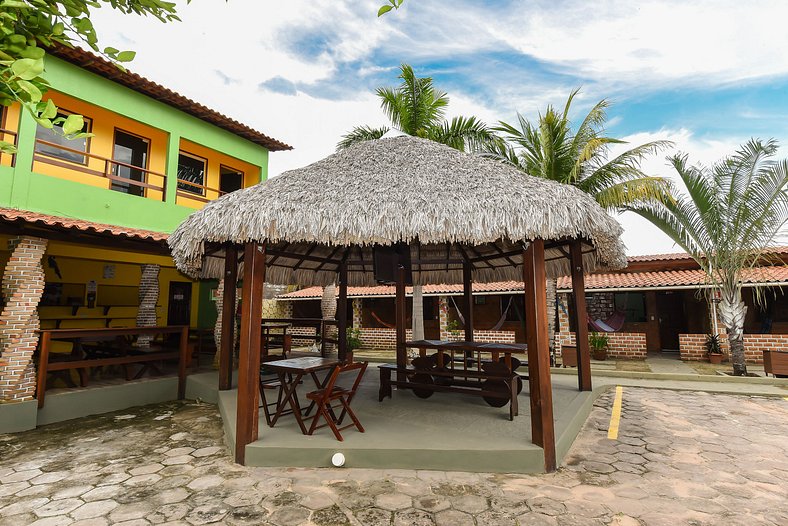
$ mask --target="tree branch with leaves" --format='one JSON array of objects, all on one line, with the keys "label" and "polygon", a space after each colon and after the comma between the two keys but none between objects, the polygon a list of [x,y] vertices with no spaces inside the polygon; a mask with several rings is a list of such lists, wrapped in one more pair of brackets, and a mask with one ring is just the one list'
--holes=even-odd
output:
[{"label": "tree branch with leaves", "polygon": [[[122,69],[121,63],[132,61],[135,56],[133,51],[122,51],[112,47],[99,48],[97,33],[91,20],[92,11],[107,6],[122,13],[153,17],[162,22],[178,21],[174,3],[158,0],[1,0],[0,6],[0,105],[7,106],[18,103],[31,114],[39,125],[48,128],[60,127],[65,135],[70,138],[83,137],[84,120],[78,114],[58,118],[58,109],[51,100],[44,101],[43,97],[50,87],[45,76],[46,49],[58,45],[71,47],[78,43],[84,44]],[[0,140],[0,150],[10,152],[16,150],[12,144]]]}]

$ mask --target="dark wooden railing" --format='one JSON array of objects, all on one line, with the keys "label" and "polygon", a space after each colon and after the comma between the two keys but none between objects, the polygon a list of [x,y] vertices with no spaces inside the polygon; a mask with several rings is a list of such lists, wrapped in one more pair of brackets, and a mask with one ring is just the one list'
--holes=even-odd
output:
[{"label": "dark wooden railing", "polygon": [[[143,194],[148,190],[161,192],[161,200],[164,201],[166,197],[166,175],[161,173],[137,166],[90,153],[85,151],[71,148],[41,139],[36,139],[36,150],[35,161],[107,179],[111,186],[112,182],[136,187],[142,189]],[[64,161],[51,157],[37,150],[39,145],[78,155],[87,159],[94,159],[103,162],[103,171],[96,170],[72,162]],[[113,173],[117,167],[123,167],[141,172],[144,176],[142,181],[122,177]],[[161,185],[155,185],[150,182],[150,176],[161,178]]]},{"label": "dark wooden railing", "polygon": [[[11,143],[15,148],[18,147],[18,134],[11,130],[0,128],[0,140]],[[9,153],[3,153],[0,155],[9,155],[11,158],[10,166],[12,167],[15,165],[16,157],[15,153],[7,154]],[[10,140],[5,136],[10,136]]]},{"label": "dark wooden railing", "polygon": [[[41,330],[37,374],[37,396],[39,409],[44,406],[47,378],[48,372],[77,370],[83,383],[86,383],[87,372],[90,368],[112,365],[128,366],[134,364],[150,364],[157,361],[178,360],[178,399],[185,398],[186,373],[191,357],[189,351],[189,326],[158,326],[149,327],[82,329],[63,329]],[[71,341],[73,346],[72,352],[64,361],[50,361],[52,341]],[[155,339],[158,335],[165,337],[172,334],[179,334],[177,348]],[[98,353],[85,352],[82,343],[99,343],[105,343]],[[148,346],[134,346],[130,341],[144,335],[152,338]]]},{"label": "dark wooden railing", "polygon": [[329,337],[330,332],[330,328],[338,326],[338,322],[332,319],[310,318],[269,318],[261,320],[263,324],[270,323],[289,323],[292,328],[300,327],[315,328],[315,335],[290,334],[293,340],[304,340],[313,341],[321,346],[321,355],[325,356],[326,352],[326,344],[331,344],[338,345],[338,339]]},{"label": "dark wooden railing", "polygon": [[[207,197],[208,192],[215,192],[218,198],[226,193],[218,189],[209,187],[202,184],[192,182],[182,179],[178,179],[177,182],[179,186],[176,193],[176,197],[191,199],[203,202],[211,202],[213,199]],[[181,188],[180,185],[185,185],[191,187],[200,189],[201,193],[197,193]]]}]

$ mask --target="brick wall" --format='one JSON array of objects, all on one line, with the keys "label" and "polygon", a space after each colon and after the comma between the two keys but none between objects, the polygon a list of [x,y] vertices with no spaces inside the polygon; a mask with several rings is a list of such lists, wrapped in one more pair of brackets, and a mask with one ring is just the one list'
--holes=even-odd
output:
[{"label": "brick wall", "polygon": [[[645,359],[647,354],[647,341],[645,333],[632,333],[616,332],[614,333],[606,333],[610,338],[607,355],[612,358],[627,359]],[[557,349],[560,350],[560,345],[575,345],[575,332],[562,331],[557,334]]]},{"label": "brick wall", "polygon": [[[136,322],[136,327],[152,327],[157,325],[158,321],[156,309],[159,296],[159,282],[158,277],[160,270],[159,265],[151,264],[141,265],[141,275],[139,287],[139,304]],[[154,335],[140,335],[137,339],[137,347],[149,347]]]},{"label": "brick wall", "polygon": [[440,296],[438,300],[439,302],[438,309],[439,307],[439,326],[440,340],[447,340],[448,338],[449,307],[449,302],[448,297],[444,296]]},{"label": "brick wall", "polygon": [[[788,334],[744,334],[745,358],[746,363],[763,364],[763,350],[783,350],[788,349]],[[706,334],[679,334],[681,360],[690,361],[708,361],[705,345]],[[730,353],[727,335],[723,333],[719,337],[725,361],[730,359]]]},{"label": "brick wall", "polygon": [[310,346],[315,343],[315,340],[305,339],[301,339],[297,338],[298,335],[302,335],[315,336],[317,333],[317,328],[313,327],[303,327],[293,326],[288,329],[288,333],[293,336],[292,343],[293,346]]},{"label": "brick wall", "polygon": [[[474,330],[474,341],[480,342],[503,343],[515,343],[515,331],[509,331],[478,330]],[[464,332],[460,332],[453,334],[448,334],[448,341],[460,341],[464,340]]]},{"label": "brick wall", "polygon": [[32,358],[38,342],[39,317],[36,310],[44,289],[45,278],[41,260],[47,246],[47,240],[34,237],[23,237],[10,239],[9,248],[12,253],[3,273],[2,290],[6,302],[0,315],[0,402],[17,402],[29,400],[34,397],[36,384],[36,371]]},{"label": "brick wall", "polygon": [[611,292],[603,292],[601,293],[594,293],[587,295],[587,314],[594,320],[599,319],[604,320],[608,319],[615,311],[614,294]]},{"label": "brick wall", "polygon": [[352,326],[357,329],[363,328],[363,303],[361,298],[357,298],[352,300],[352,311],[353,315],[352,322]]},{"label": "brick wall", "polygon": [[[396,330],[387,328],[362,328],[360,332],[360,338],[364,347],[385,350],[394,350],[396,347]],[[474,333],[474,340],[481,342],[510,343],[515,343],[515,333],[512,331],[496,331],[476,330]],[[461,341],[464,337],[464,333],[453,335],[447,332],[447,339],[450,341]],[[406,329],[406,339],[412,338],[412,330]]]},{"label": "brick wall", "polygon": [[[214,328],[214,338],[216,346],[216,352],[214,356],[213,364],[214,368],[218,368],[222,334],[221,332],[222,324],[222,316],[224,296],[224,278],[218,284],[216,294],[217,294],[215,304],[217,311],[217,317]],[[233,349],[237,349],[240,328],[238,319],[236,319],[233,335],[234,342]],[[233,312],[237,312],[237,308],[240,301],[240,295],[236,293],[235,308]]]}]

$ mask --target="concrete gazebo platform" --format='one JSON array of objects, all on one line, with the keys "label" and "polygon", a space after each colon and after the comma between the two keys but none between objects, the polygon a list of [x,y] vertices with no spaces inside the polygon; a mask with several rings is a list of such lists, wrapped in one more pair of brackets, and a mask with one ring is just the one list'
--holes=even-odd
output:
[{"label": "concrete gazebo platform", "polygon": [[[247,449],[260,438],[258,399],[263,284],[339,285],[337,317],[340,361],[346,358],[347,285],[372,285],[382,281],[397,284],[397,382],[409,383],[403,371],[408,361],[405,340],[405,285],[412,279],[413,284],[464,284],[465,341],[473,344],[471,283],[516,280],[524,282],[525,326],[529,372],[530,434],[521,438],[541,448],[546,472],[556,469],[555,427],[550,373],[545,279],[571,273],[575,290],[575,312],[579,320],[586,320],[583,274],[600,268],[617,269],[626,265],[620,225],[588,195],[573,187],[526,175],[510,166],[458,151],[427,140],[407,136],[363,142],[313,164],[213,201],[184,221],[168,239],[175,260],[180,270],[197,277],[223,277],[228,284],[236,281],[241,260],[243,281],[235,441],[235,461],[245,464]],[[230,389],[230,365],[235,287],[225,286],[219,389]],[[578,384],[581,391],[591,391],[590,360],[584,323],[578,323]],[[312,437],[291,435],[292,443],[307,443]],[[448,412],[454,409],[451,396],[441,396]],[[263,439],[278,430],[264,430]],[[392,403],[392,411],[402,410]]]}]

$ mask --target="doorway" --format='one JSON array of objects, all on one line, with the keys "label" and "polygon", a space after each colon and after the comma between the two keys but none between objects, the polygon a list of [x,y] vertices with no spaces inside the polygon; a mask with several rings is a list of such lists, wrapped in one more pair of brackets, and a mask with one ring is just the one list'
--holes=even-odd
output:
[{"label": "doorway", "polygon": [[220,166],[220,190],[223,195],[240,189],[243,187],[243,180],[244,174],[237,170],[223,166]]},{"label": "doorway", "polygon": [[[144,138],[115,129],[115,137],[113,153],[113,160],[124,164],[113,164],[113,176],[140,182],[145,182],[145,170],[147,166],[149,147],[149,141]],[[144,196],[144,187],[128,183],[113,181],[111,186],[112,190],[133,195]]]},{"label": "doorway", "polygon": [[679,333],[687,333],[687,323],[684,308],[683,294],[679,291],[668,291],[664,292],[658,292],[656,296],[657,310],[659,318],[659,327],[661,346],[662,351],[673,352],[679,352]]},{"label": "doorway", "polygon": [[190,325],[191,313],[192,282],[186,282],[172,281],[169,285],[167,325],[171,326],[176,325]]}]

